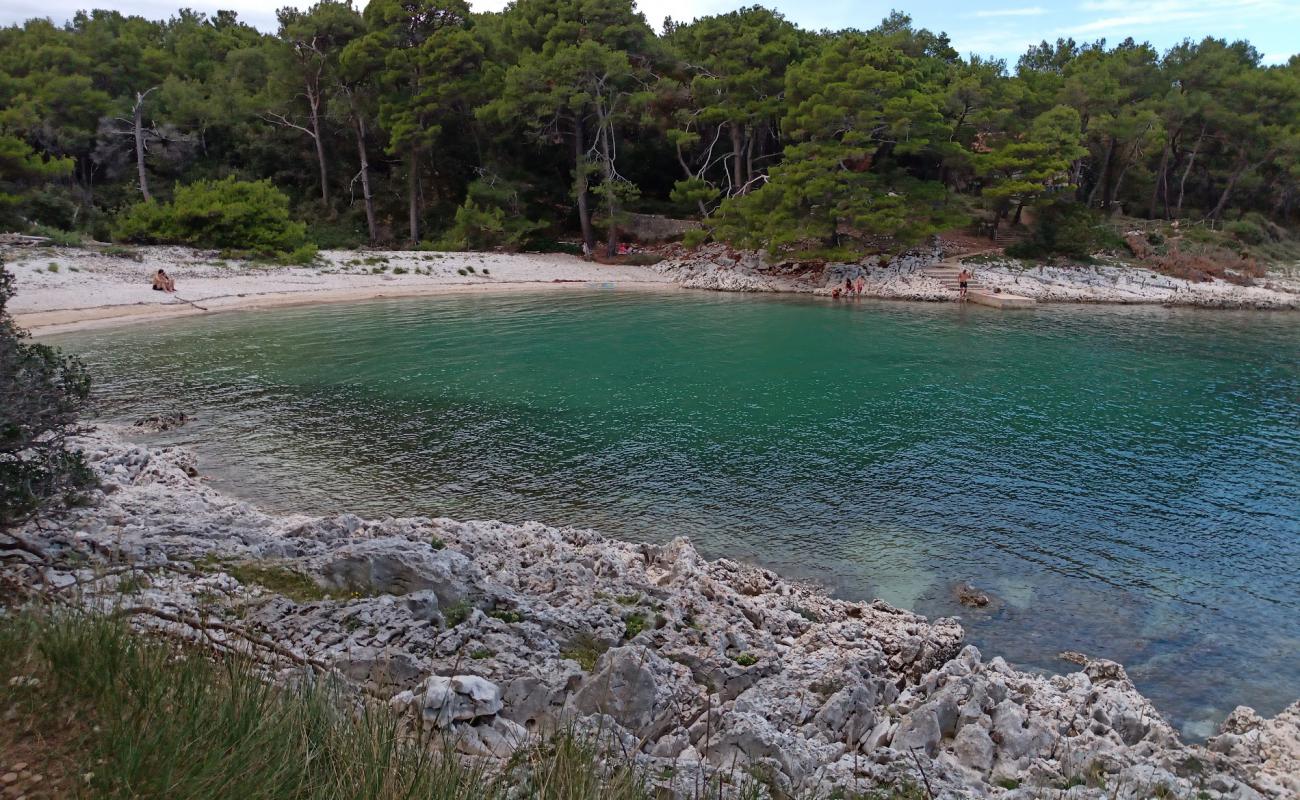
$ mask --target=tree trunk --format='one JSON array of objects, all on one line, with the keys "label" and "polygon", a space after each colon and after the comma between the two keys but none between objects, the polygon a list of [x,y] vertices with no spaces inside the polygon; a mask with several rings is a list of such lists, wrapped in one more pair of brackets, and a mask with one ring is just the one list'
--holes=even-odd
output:
[{"label": "tree trunk", "polygon": [[754,172],[753,164],[755,139],[756,141],[758,132],[751,130],[746,143],[746,182],[753,180]]},{"label": "tree trunk", "polygon": [[416,150],[412,148],[409,159],[408,193],[409,215],[409,237],[412,245],[418,244],[420,232],[419,225],[419,201],[418,154]]},{"label": "tree trunk", "polygon": [[145,147],[142,121],[144,101],[149,92],[153,91],[152,87],[144,93],[138,92],[133,114],[133,130],[139,186],[144,200],[149,202],[152,198],[149,191],[145,161]]},{"label": "tree trunk", "polygon": [[1187,164],[1181,177],[1177,204],[1174,216],[1176,218],[1181,218],[1185,192],[1185,186],[1189,175],[1191,171],[1201,144],[1205,135],[1206,127],[1203,125],[1197,141],[1192,150]]},{"label": "tree trunk", "polygon": [[1165,188],[1166,208],[1168,207],[1166,177],[1169,159],[1171,154],[1171,145],[1167,142],[1164,147],[1154,183],[1148,208],[1148,219],[1154,219],[1162,188]]},{"label": "tree trunk", "polygon": [[1231,175],[1213,210],[1207,215],[1206,219],[1218,219],[1227,205],[1236,184],[1247,169],[1248,165],[1243,158],[1241,159]]},{"label": "tree trunk", "polygon": [[602,153],[602,165],[608,218],[607,229],[606,256],[611,258],[617,255],[618,233],[617,217],[618,213],[616,179],[613,166],[613,151],[608,122],[604,120],[600,132],[600,145]]},{"label": "tree trunk", "polygon": [[737,122],[729,122],[730,133],[733,149],[732,194],[738,193],[744,184],[742,156],[744,144],[742,126]]},{"label": "tree trunk", "polygon": [[[1108,184],[1110,180],[1116,142],[1113,136],[1108,139],[1105,158],[1104,156],[1101,175],[1099,175],[1088,196],[1087,203],[1088,207],[1093,207],[1095,202],[1098,191],[1102,188],[1104,184]],[[1103,201],[1105,198],[1105,192],[1103,192]]]},{"label": "tree trunk", "polygon": [[575,116],[573,122],[574,126],[575,184],[574,188],[584,248],[584,256],[588,256],[594,252],[595,241],[588,202],[588,179],[584,161],[585,148],[581,116]]},{"label": "tree trunk", "polygon": [[365,127],[363,118],[358,114],[353,117],[360,167],[360,176],[362,185],[364,204],[368,229],[369,240],[373,245],[377,240],[377,226],[372,192],[370,183],[368,157],[365,142]]},{"label": "tree trunk", "polygon": [[312,137],[314,141],[316,154],[318,161],[322,205],[328,207],[329,202],[328,191],[327,166],[326,159],[320,127],[320,96],[309,88],[308,99],[311,111],[310,119],[312,128]]}]

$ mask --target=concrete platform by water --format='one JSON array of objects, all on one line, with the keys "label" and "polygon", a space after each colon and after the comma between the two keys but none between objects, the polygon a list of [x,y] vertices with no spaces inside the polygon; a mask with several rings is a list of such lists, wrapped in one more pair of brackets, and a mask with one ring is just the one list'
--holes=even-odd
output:
[{"label": "concrete platform by water", "polygon": [[1025,308],[1034,306],[1036,301],[1032,298],[1011,294],[1004,292],[998,293],[988,290],[968,290],[966,297],[968,301],[996,308],[1003,309]]}]

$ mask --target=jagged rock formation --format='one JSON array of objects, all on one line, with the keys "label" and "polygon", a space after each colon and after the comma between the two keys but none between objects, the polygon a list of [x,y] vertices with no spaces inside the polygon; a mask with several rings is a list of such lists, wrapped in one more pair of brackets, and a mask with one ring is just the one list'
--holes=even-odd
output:
[{"label": "jagged rock formation", "polygon": [[663,545],[617,542],[585,530],[420,518],[367,521],[346,513],[335,517],[272,516],[202,485],[188,451],[135,447],[102,430],[81,440],[89,461],[104,479],[104,492],[57,523],[16,532],[23,548],[4,564],[4,582],[107,610],[128,603],[137,622],[214,647],[249,651],[276,668],[307,664],[338,673],[410,717],[412,725],[447,732],[466,754],[504,759],[532,733],[566,723],[600,733],[647,766],[669,795],[688,796],[703,776],[735,770],[762,779],[773,796],[838,787],[851,792],[906,781],[928,786],[935,797],[1079,798],[1198,797],[1218,798],[1297,797],[1300,788],[1300,702],[1270,721],[1239,708],[1206,746],[1185,746],[1115,663],[1092,659],[1081,672],[1052,677],[1024,673],[962,645],[962,629],[951,619],[930,620],[880,603],[850,603],[731,560],[706,561],[682,538]]}]

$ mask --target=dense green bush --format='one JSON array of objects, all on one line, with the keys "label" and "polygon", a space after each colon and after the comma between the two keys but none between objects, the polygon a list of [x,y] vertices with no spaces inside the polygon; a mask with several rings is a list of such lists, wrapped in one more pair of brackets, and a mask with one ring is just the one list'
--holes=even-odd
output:
[{"label": "dense green bush", "polygon": [[1035,258],[1059,256],[1087,261],[1096,252],[1121,246],[1122,242],[1100,214],[1074,202],[1059,201],[1041,206],[1028,238],[1006,248],[1006,254],[1020,258]]},{"label": "dense green bush", "polygon": [[291,219],[288,197],[268,181],[241,181],[232,177],[217,181],[201,181],[177,188],[172,203],[149,201],[136,204],[120,215],[114,234],[117,240],[140,243],[179,244],[209,248],[233,248],[267,255],[293,251],[305,244],[307,231],[304,225]]},{"label": "dense green bush", "polygon": [[69,450],[67,440],[89,395],[90,379],[81,363],[52,348],[28,342],[26,332],[19,328],[4,309],[12,293],[12,274],[0,267],[0,528],[20,524],[52,505],[73,503],[95,480],[80,454]]},{"label": "dense green bush", "polygon": [[1269,240],[1269,236],[1261,226],[1252,221],[1245,219],[1229,222],[1224,225],[1224,230],[1243,243],[1249,245],[1257,245],[1262,244]]},{"label": "dense green bush", "polygon": [[503,249],[518,250],[524,242],[542,226],[526,217],[519,189],[509,182],[498,178],[489,180],[481,178],[469,184],[466,200],[456,211],[452,226],[437,243],[438,249],[455,251]]}]

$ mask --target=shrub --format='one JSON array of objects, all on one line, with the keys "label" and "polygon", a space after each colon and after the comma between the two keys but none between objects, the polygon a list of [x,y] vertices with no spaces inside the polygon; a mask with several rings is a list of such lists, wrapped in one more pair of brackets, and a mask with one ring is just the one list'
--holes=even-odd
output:
[{"label": "shrub", "polygon": [[436,244],[437,249],[457,251],[501,249],[518,250],[523,242],[542,226],[527,218],[521,201],[519,188],[501,178],[477,179],[469,185],[464,203],[457,209],[452,226]]},{"label": "shrub", "polygon": [[1099,214],[1078,203],[1070,201],[1058,201],[1041,207],[1029,238],[1006,248],[1006,254],[1017,258],[1037,258],[1057,255],[1080,260],[1088,260],[1096,251],[1124,244]]},{"label": "shrub", "polygon": [[319,250],[315,244],[309,243],[299,246],[290,252],[281,254],[277,259],[281,264],[288,265],[307,266],[315,262],[318,256]]},{"label": "shrub", "polygon": [[82,492],[95,484],[94,476],[80,454],[69,449],[67,438],[74,430],[78,414],[89,397],[90,379],[81,362],[52,348],[25,341],[28,333],[17,327],[5,309],[13,290],[13,275],[0,266],[0,529],[22,523],[54,505],[70,505],[80,500]]},{"label": "shrub", "polygon": [[732,660],[738,665],[744,667],[752,666],[757,663],[757,658],[749,652],[743,652],[732,657]]},{"label": "shrub", "polygon": [[690,248],[695,248],[705,243],[709,240],[711,235],[709,231],[701,228],[695,228],[687,231],[684,235],[682,242],[685,247]]},{"label": "shrub", "polygon": [[229,248],[249,250],[265,255],[294,251],[305,243],[306,231],[304,224],[291,220],[287,197],[267,180],[248,182],[231,177],[218,181],[201,181],[178,187],[173,202],[146,201],[130,207],[119,218],[115,233],[116,239],[132,242],[178,244],[209,248]]},{"label": "shrub", "polygon": [[32,225],[31,234],[46,237],[50,246],[77,247],[83,244],[83,235],[77,232],[43,225]]},{"label": "shrub", "polygon": [[1224,225],[1224,230],[1243,243],[1249,245],[1257,245],[1265,243],[1269,238],[1267,234],[1262,227],[1251,221],[1243,219],[1230,222]]}]

